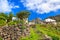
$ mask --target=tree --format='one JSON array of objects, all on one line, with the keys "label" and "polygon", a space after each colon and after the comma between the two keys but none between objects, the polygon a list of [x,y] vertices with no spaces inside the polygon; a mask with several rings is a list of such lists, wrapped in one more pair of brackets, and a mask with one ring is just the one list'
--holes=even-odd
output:
[{"label": "tree", "polygon": [[31,14],[30,13],[29,11],[22,11],[20,12],[19,12],[16,14],[19,19],[22,20],[26,18],[29,18],[27,17]]},{"label": "tree", "polygon": [[12,17],[14,16],[12,12],[10,12],[8,16],[7,22],[8,22],[12,21]]},{"label": "tree", "polygon": [[2,26],[6,25],[7,16],[8,15],[4,13],[0,13],[0,26]]},{"label": "tree", "polygon": [[26,17],[27,19],[30,14],[30,12],[28,11],[22,11],[20,13],[19,11],[16,15],[20,20],[21,25],[22,24],[21,30],[22,28],[22,33],[24,29],[25,28],[26,28],[24,25],[25,21],[24,20]]},{"label": "tree", "polygon": [[8,15],[4,13],[0,13],[0,19],[3,19],[5,21],[7,19]]}]

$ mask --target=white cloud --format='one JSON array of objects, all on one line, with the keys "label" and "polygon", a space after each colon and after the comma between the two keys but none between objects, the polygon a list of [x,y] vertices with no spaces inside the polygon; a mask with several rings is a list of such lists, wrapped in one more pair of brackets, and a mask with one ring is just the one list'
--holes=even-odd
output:
[{"label": "white cloud", "polygon": [[10,5],[10,8],[21,8],[17,5]]},{"label": "white cloud", "polygon": [[36,11],[36,12],[41,14],[45,13],[49,13],[51,11],[55,11],[59,9],[60,9],[60,0],[21,0],[21,1],[25,7],[29,10],[31,10]]},{"label": "white cloud", "polygon": [[10,12],[12,10],[10,8],[7,0],[0,0],[0,12]]},{"label": "white cloud", "polygon": [[20,8],[18,6],[12,5],[14,3],[9,4],[8,0],[0,0],[0,12],[8,12],[12,11],[12,8]]},{"label": "white cloud", "polygon": [[16,5],[15,7],[14,5],[14,8],[18,8],[20,7]]}]

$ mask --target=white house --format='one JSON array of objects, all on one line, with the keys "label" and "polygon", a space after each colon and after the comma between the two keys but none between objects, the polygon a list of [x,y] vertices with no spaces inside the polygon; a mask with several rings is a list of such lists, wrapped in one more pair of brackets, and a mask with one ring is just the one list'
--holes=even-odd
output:
[{"label": "white house", "polygon": [[57,25],[56,20],[48,18],[48,19],[43,20],[48,23],[51,23],[56,25],[56,23]]},{"label": "white house", "polygon": [[14,17],[12,17],[12,22],[14,20],[18,20],[18,18]]},{"label": "white house", "polygon": [[49,18],[44,20],[46,21],[44,22],[55,22],[57,21]]}]

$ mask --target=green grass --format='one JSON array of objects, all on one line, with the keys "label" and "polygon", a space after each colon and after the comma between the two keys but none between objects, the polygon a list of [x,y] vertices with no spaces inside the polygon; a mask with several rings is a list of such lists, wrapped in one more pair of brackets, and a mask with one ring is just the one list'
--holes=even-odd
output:
[{"label": "green grass", "polygon": [[44,27],[42,24],[42,26],[39,24],[37,24],[36,27],[39,31],[43,32],[44,34],[49,36],[53,38],[51,39],[58,38],[60,40],[60,34],[59,36],[60,32],[57,31],[59,30],[54,29],[51,25],[47,25],[47,27]]},{"label": "green grass", "polygon": [[1,38],[0,36],[0,40],[4,40]]},{"label": "green grass", "polygon": [[30,36],[20,38],[20,40],[36,40],[44,38],[40,35],[42,34],[43,36],[42,32],[41,34],[38,34],[35,32],[39,30],[35,30],[32,28],[30,28]]},{"label": "green grass", "polygon": [[[40,40],[44,38],[44,35],[48,35],[49,36],[54,40],[60,40],[60,32],[50,25],[46,25],[36,24],[36,28],[34,28],[30,27],[30,36],[20,38],[20,40],[38,40],[39,39]],[[39,32],[41,33],[37,33],[37,31]]]},{"label": "green grass", "polygon": [[30,28],[30,36],[20,38],[20,40],[37,40],[38,39],[38,35],[36,34],[32,28]]}]

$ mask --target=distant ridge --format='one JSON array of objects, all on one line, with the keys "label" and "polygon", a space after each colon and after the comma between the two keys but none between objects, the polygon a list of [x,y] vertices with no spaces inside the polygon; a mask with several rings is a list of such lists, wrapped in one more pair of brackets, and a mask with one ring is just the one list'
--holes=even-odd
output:
[{"label": "distant ridge", "polygon": [[56,15],[56,16],[47,17],[55,20],[58,22],[60,21],[60,15]]}]

